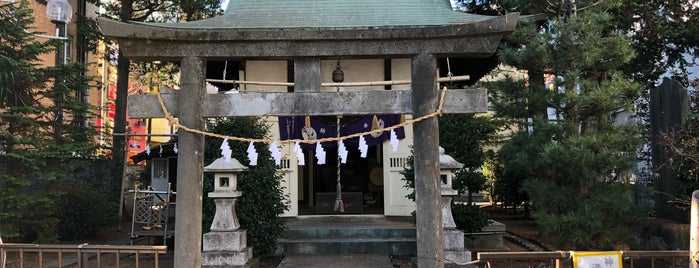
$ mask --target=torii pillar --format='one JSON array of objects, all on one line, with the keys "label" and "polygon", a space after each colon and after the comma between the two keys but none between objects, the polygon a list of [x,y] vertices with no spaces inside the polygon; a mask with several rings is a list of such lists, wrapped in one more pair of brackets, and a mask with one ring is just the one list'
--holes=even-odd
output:
[{"label": "torii pillar", "polygon": [[[416,216],[417,245],[418,267],[444,267],[444,256],[441,202],[439,152],[439,129],[437,116],[413,124],[414,139],[413,143],[414,153]],[[436,58],[430,54],[420,54],[412,57],[411,68],[412,94],[412,106],[414,118],[429,114],[437,110],[439,91],[437,85],[437,75]]]},{"label": "torii pillar", "polygon": [[[175,267],[201,267],[202,226],[203,180],[205,136],[185,131],[178,131],[178,142],[183,150],[178,151],[178,164],[177,168],[178,180],[178,193],[177,212],[175,216],[175,252],[174,261]],[[206,91],[205,86],[206,60],[196,57],[185,57],[181,63],[181,88],[177,104],[179,113],[175,115],[181,124],[194,129],[204,129],[205,125],[203,116],[204,98]],[[184,213],[186,212],[200,212],[198,213]]]}]

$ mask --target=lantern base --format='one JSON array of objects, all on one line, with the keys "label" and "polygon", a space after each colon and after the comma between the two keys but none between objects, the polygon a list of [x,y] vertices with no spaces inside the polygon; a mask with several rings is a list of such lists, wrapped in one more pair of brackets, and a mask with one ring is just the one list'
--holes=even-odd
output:
[{"label": "lantern base", "polygon": [[203,252],[215,252],[236,251],[240,251],[245,250],[247,246],[246,241],[246,229],[239,229],[231,232],[224,232],[214,231],[204,234],[203,239]]},{"label": "lantern base", "polygon": [[444,240],[445,258],[448,263],[456,264],[468,262],[472,259],[470,251],[464,247],[464,233],[458,229],[444,228]]},{"label": "lantern base", "polygon": [[250,265],[253,254],[252,247],[247,247],[246,242],[246,230],[242,229],[230,232],[222,232],[214,231],[204,234],[203,239],[202,267],[252,267]]},{"label": "lantern base", "polygon": [[252,248],[248,247],[241,251],[223,251],[203,252],[202,257],[202,267],[212,268],[217,267],[252,267],[257,260],[252,258]]},{"label": "lantern base", "polygon": [[[464,267],[463,264],[471,261],[472,260],[471,253],[470,251],[453,251],[445,250],[445,264],[444,266],[449,268],[452,267]],[[466,267],[470,267],[472,266],[468,266]]]}]

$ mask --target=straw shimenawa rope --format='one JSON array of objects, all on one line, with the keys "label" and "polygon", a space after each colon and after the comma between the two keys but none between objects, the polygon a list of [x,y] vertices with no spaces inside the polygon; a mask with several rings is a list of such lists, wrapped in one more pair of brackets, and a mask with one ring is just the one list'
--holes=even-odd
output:
[{"label": "straw shimenawa rope", "polygon": [[[393,130],[402,127],[437,116],[441,116],[447,88],[445,86],[441,93],[437,110],[429,114],[413,119],[406,120],[399,124],[370,131],[352,134],[350,135],[338,137],[331,137],[311,140],[293,139],[277,141],[279,144],[288,143],[293,143],[298,142],[312,144],[319,142],[327,142],[343,140],[360,137],[361,136]],[[275,140],[269,139],[261,139],[245,138],[223,135],[190,128],[179,123],[178,118],[174,117],[167,109],[160,93],[157,94],[159,103],[165,115],[165,119],[167,119],[170,127],[172,127],[174,132],[180,129],[193,133],[219,138],[247,142],[254,142],[271,143]]]}]

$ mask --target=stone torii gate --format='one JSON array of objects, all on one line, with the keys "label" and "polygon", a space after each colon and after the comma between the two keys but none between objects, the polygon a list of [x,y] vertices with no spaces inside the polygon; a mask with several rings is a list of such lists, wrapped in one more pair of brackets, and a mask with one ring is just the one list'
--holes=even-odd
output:
[{"label": "stone torii gate", "polygon": [[[411,114],[415,118],[435,112],[438,108],[437,57],[485,57],[493,54],[502,38],[513,31],[519,17],[517,13],[494,17],[480,16],[453,11],[446,1],[394,0],[386,1],[287,1],[282,8],[258,10],[250,7],[281,4],[270,0],[231,0],[226,13],[219,17],[187,23],[124,23],[98,18],[103,34],[117,41],[124,55],[131,60],[168,60],[181,62],[181,83],[179,92],[162,96],[169,111],[176,116],[181,124],[190,128],[204,130],[206,117],[258,116],[353,115],[382,114]],[[444,267],[444,249],[440,195],[438,118],[433,117],[414,124],[414,159],[417,212],[417,255],[419,267]],[[175,233],[175,267],[200,267],[202,238],[202,187],[204,136],[180,130],[178,141],[178,196]],[[235,94],[206,94],[206,61],[223,59],[243,60],[280,59],[293,60],[294,76],[294,93],[254,92]],[[411,90],[373,90],[342,92],[321,92],[321,59],[402,58],[411,58]],[[478,113],[487,111],[486,91],[481,89],[449,89],[446,94],[443,113]],[[129,117],[134,118],[156,118],[164,116],[155,95],[139,95],[129,97]],[[322,14],[299,14],[299,10],[322,11]],[[275,19],[260,20],[261,13]],[[316,5],[333,5],[332,7],[320,8]],[[312,16],[324,16],[317,20]],[[333,21],[338,16],[341,21]]]}]

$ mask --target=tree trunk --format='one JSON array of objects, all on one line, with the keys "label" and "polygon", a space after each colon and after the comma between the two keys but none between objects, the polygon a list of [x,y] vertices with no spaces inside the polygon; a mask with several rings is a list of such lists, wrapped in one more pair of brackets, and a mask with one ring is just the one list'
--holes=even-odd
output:
[{"label": "tree trunk", "polygon": [[569,17],[573,17],[576,16],[577,12],[577,5],[576,0],[568,0],[568,15]]},{"label": "tree trunk", "polygon": [[[117,67],[117,82],[115,106],[115,113],[113,133],[126,133],[126,109],[128,93],[128,82],[130,61],[124,57],[119,49]],[[124,168],[123,168],[126,163],[125,141],[123,136],[113,136],[113,144],[112,152],[114,163],[114,173],[115,175],[113,185],[117,191],[121,191],[121,187]],[[122,9],[120,15],[120,20],[125,22],[132,19],[133,13],[133,0],[124,0],[122,3]],[[118,194],[118,199],[121,193]]]},{"label": "tree trunk", "polygon": [[[126,109],[128,93],[128,85],[129,67],[130,61],[124,57],[119,50],[117,72],[117,84],[115,106],[115,113],[113,133],[126,133]],[[126,159],[127,153],[125,152],[126,144],[125,136],[114,136],[113,138],[113,146],[112,151],[113,155],[114,167],[113,171],[115,175],[114,181],[112,184],[113,189],[120,189],[116,191],[120,191],[124,169],[124,165],[126,165]]]},{"label": "tree trunk", "polygon": [[524,205],[524,217],[526,218],[530,218],[530,206],[529,202],[525,202]]},{"label": "tree trunk", "polygon": [[[543,119],[547,119],[547,104],[545,100],[541,100],[536,102],[530,100],[527,107],[529,117],[534,118]],[[530,90],[536,89],[537,90],[546,91],[545,84],[545,79],[544,72],[537,70],[530,69],[528,72],[528,79]]]}]

